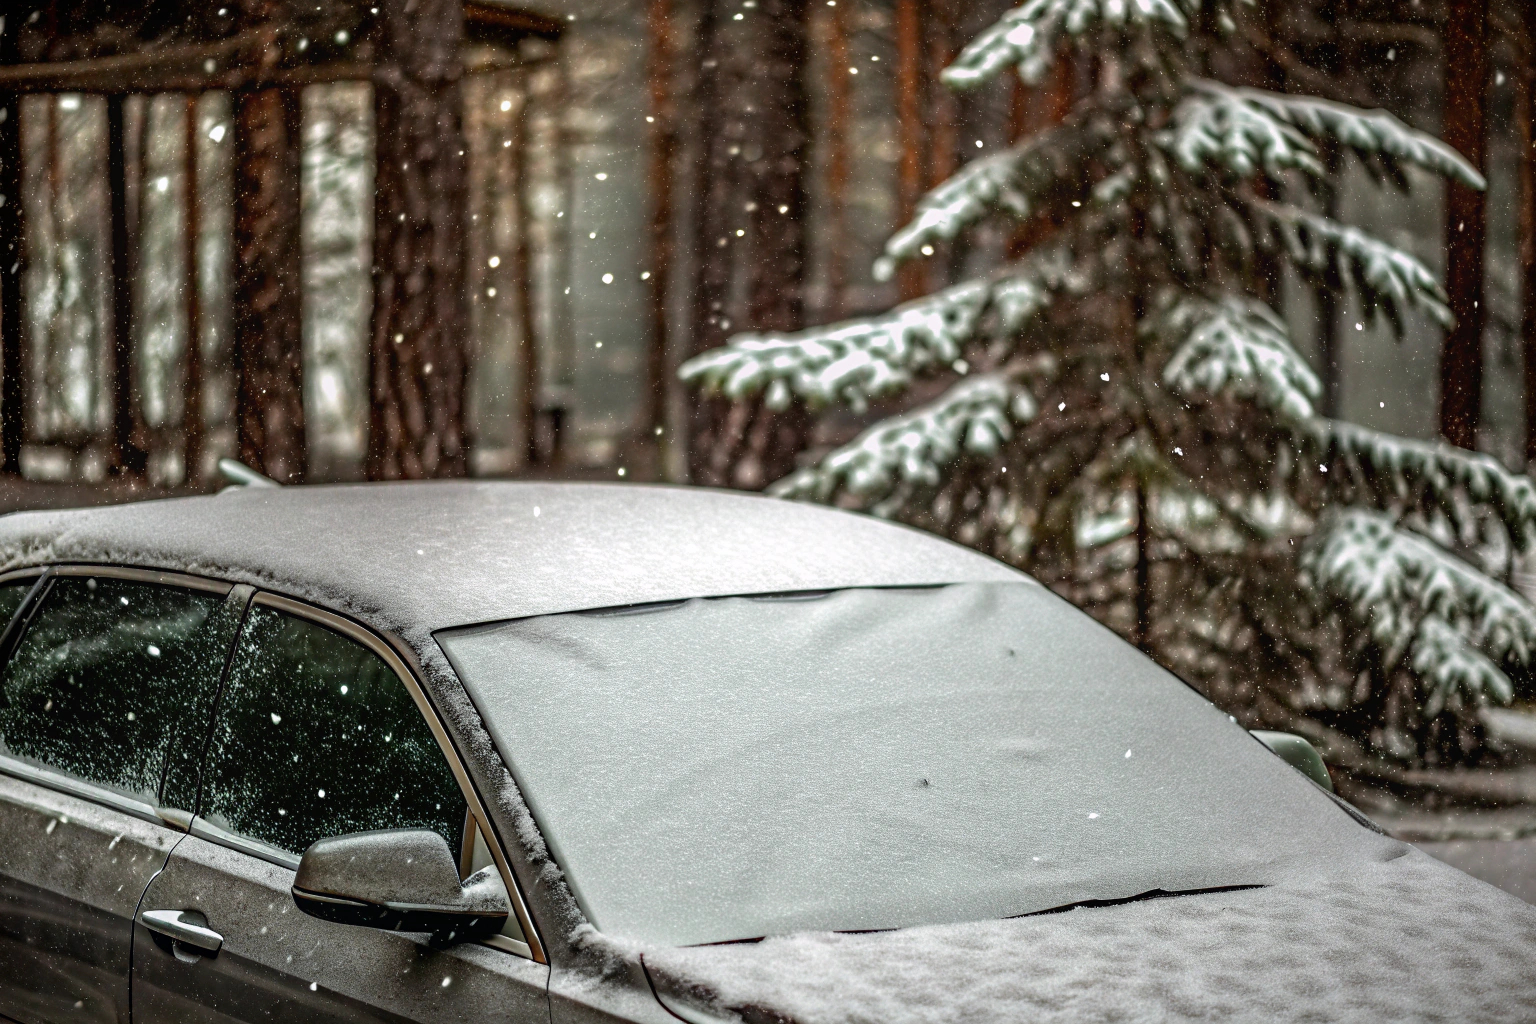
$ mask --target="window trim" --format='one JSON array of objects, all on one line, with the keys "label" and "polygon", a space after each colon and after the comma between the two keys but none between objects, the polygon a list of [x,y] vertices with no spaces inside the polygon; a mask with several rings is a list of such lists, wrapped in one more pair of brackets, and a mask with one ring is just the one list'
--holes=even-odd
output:
[{"label": "window trim", "polygon": [[[522,893],[483,804],[439,716],[409,664],[392,641],[357,622],[335,612],[268,591],[257,590],[247,607],[262,606],[310,621],[360,643],[386,663],[411,696],[443,754],[475,820],[486,837],[486,845],[500,873],[525,941],[520,942],[507,936],[494,935],[482,943],[540,963],[549,963]],[[192,819],[190,833],[201,838],[277,864],[292,870],[296,866],[291,855],[219,828],[199,816]]]},{"label": "window trim", "polygon": [[[104,576],[138,582],[176,586],[227,596],[234,589],[235,583],[177,572],[114,566],[101,566],[86,564],[67,564],[49,567],[51,575],[58,577]],[[0,577],[0,584],[6,580]]]},{"label": "window trim", "polygon": [[[180,833],[187,833],[189,824],[182,813],[170,808],[162,808],[108,788],[4,754],[0,754],[0,773],[163,826]],[[47,578],[94,576],[173,586],[228,596],[235,584],[176,572],[104,565],[69,564],[26,567],[0,573],[0,585],[34,577],[34,587],[17,610],[17,615],[27,617],[33,610],[39,594],[36,584],[45,582]],[[0,654],[6,662],[11,652],[5,649]],[[0,630],[9,631],[9,622]]]}]

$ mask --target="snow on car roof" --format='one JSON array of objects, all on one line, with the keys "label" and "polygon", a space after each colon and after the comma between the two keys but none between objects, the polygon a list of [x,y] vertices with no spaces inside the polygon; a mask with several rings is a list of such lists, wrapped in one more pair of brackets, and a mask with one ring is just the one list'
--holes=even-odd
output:
[{"label": "snow on car roof", "polygon": [[1021,579],[1021,573],[941,539],[861,515],[756,496],[694,488],[621,484],[440,481],[271,488],[232,488],[220,494],[75,510],[16,513],[0,518],[0,569],[64,562],[94,562],[174,570],[257,584],[351,613],[379,628],[422,630],[559,612],[697,597],[804,590]]}]

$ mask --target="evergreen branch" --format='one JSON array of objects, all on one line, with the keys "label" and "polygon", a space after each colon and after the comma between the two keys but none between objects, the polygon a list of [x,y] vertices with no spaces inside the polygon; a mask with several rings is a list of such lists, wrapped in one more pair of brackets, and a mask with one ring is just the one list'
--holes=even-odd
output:
[{"label": "evergreen branch", "polygon": [[1161,329],[1172,337],[1183,339],[1164,369],[1162,382],[1191,398],[1198,391],[1255,400],[1293,423],[1302,423],[1313,417],[1313,404],[1321,394],[1321,384],[1306,361],[1291,345],[1284,321],[1265,304],[1247,297],[1225,296],[1215,302],[1189,298],[1177,302],[1162,320]]},{"label": "evergreen branch", "polygon": [[1378,493],[1403,499],[1426,498],[1459,525],[1463,517],[1455,497],[1458,490],[1473,502],[1491,506],[1518,548],[1525,549],[1536,536],[1536,487],[1528,476],[1511,474],[1493,457],[1438,442],[1415,440],[1387,434],[1344,421],[1316,419],[1307,430],[1321,449],[1320,460],[1325,464],[1343,470]]},{"label": "evergreen branch", "polygon": [[1291,168],[1319,177],[1326,172],[1313,143],[1299,129],[1243,96],[1243,91],[1215,83],[1202,83],[1202,87],[1186,96],[1174,109],[1172,127],[1158,135],[1157,140],[1189,174],[1200,174],[1208,164],[1219,166],[1240,177],[1249,178],[1260,168],[1275,178]]},{"label": "evergreen branch", "polygon": [[1043,274],[1024,272],[994,280],[966,282],[899,306],[884,314],[791,333],[741,334],[722,347],[702,354],[682,365],[679,376],[685,381],[736,400],[766,390],[765,402],[771,409],[784,409],[795,396],[814,406],[843,402],[862,412],[869,400],[906,388],[915,372],[952,364],[981,332],[987,312],[995,312],[998,333],[1010,336],[1050,301],[1050,284]]},{"label": "evergreen branch", "polygon": [[874,267],[874,276],[881,281],[890,279],[898,263],[923,253],[935,243],[952,240],[962,231],[1000,209],[1022,219],[1033,213],[1037,204],[1060,181],[1066,180],[1079,187],[1084,161],[1103,145],[1093,134],[1071,121],[1037,134],[1003,152],[975,160],[921,198],[912,221],[891,235]]},{"label": "evergreen branch", "polygon": [[974,89],[990,80],[1003,69],[1013,65],[1025,82],[1037,83],[1055,59],[1058,41],[1063,34],[1077,38],[1095,27],[1160,26],[1180,39],[1187,33],[1189,6],[1184,0],[1028,0],[1022,6],[1010,11],[963,49],[954,63],[942,73],[943,83],[957,90]]},{"label": "evergreen branch", "polygon": [[1369,310],[1383,309],[1396,330],[1402,331],[1401,306],[1409,305],[1420,308],[1446,327],[1454,321],[1445,291],[1429,268],[1414,256],[1356,228],[1292,206],[1264,201],[1254,201],[1253,208],[1267,217],[1287,257],[1304,273],[1314,276],[1333,274],[1353,282]]},{"label": "evergreen branch", "polygon": [[1321,593],[1344,604],[1354,622],[1365,628],[1389,669],[1409,654],[1411,667],[1422,678],[1431,682],[1443,703],[1448,686],[1462,687],[1476,701],[1491,695],[1507,702],[1514,686],[1492,659],[1528,663],[1536,646],[1536,610],[1523,597],[1453,556],[1428,538],[1398,529],[1391,517],[1360,509],[1344,509],[1327,516],[1302,555],[1302,564]]},{"label": "evergreen branch", "polygon": [[1430,694],[1424,703],[1425,718],[1434,718],[1448,705],[1459,706],[1458,694],[1464,692],[1472,696],[1477,703],[1484,703],[1490,695],[1500,704],[1508,704],[1513,698],[1512,682],[1487,656],[1467,643],[1461,632],[1435,616],[1428,616],[1421,623],[1410,654],[1410,665],[1421,680],[1429,684]]},{"label": "evergreen branch", "polygon": [[965,454],[986,458],[996,456],[1004,443],[1013,437],[1015,424],[1028,422],[1037,414],[1034,399],[1021,385],[1002,375],[988,375],[962,380],[932,403],[878,423],[841,448],[769,487],[770,495],[827,502],[842,494],[865,504],[877,515],[888,516],[898,511],[918,488],[939,486],[943,470]]},{"label": "evergreen branch", "polygon": [[1298,96],[1227,85],[1206,79],[1192,79],[1189,83],[1190,97],[1185,102],[1209,110],[1204,119],[1236,124],[1247,124],[1256,116],[1292,127],[1314,142],[1326,138],[1352,150],[1363,159],[1380,158],[1414,164],[1478,190],[1486,188],[1486,180],[1456,150],[1432,136],[1411,128],[1385,110],[1367,110],[1309,96]]}]

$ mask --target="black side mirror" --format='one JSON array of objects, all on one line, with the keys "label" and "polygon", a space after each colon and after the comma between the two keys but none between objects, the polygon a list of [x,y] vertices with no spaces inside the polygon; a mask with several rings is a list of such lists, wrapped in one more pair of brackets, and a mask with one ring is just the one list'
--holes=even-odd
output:
[{"label": "black side mirror", "polygon": [[1252,730],[1251,734],[1279,757],[1312,781],[1331,793],[1334,788],[1325,764],[1319,752],[1303,737],[1290,733],[1259,730]]},{"label": "black side mirror", "polygon": [[438,833],[425,829],[399,829],[355,833],[323,839],[312,844],[302,857],[291,891],[296,904],[303,912],[325,920],[380,929],[431,933],[439,943],[485,938],[502,930],[510,910],[507,892],[495,867],[488,867],[461,881],[449,845]]}]

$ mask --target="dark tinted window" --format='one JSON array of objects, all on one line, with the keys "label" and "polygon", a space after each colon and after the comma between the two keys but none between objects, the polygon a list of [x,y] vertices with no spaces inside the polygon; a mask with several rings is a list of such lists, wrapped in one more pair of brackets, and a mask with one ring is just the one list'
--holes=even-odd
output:
[{"label": "dark tinted window", "polygon": [[391,669],[367,647],[330,629],[259,605],[250,611],[220,703],[204,783],[201,814],[216,826],[297,854],[318,838],[364,830],[427,826],[440,832],[456,850],[467,806],[439,747],[408,691]]},{"label": "dark tinted window", "polygon": [[53,580],[0,677],[0,743],[5,753],[153,802],[158,798],[165,762],[179,739],[205,736],[212,702],[236,619],[220,594],[106,577],[60,577]]}]

